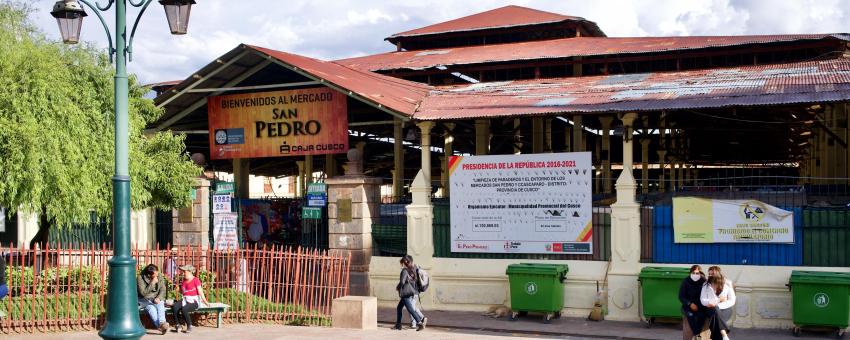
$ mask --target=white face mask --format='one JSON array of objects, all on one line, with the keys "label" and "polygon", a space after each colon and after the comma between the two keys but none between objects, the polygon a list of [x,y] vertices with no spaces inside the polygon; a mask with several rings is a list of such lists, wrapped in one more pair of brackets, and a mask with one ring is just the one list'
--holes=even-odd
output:
[{"label": "white face mask", "polygon": [[700,280],[701,279],[701,275],[697,274],[690,274],[690,278],[694,281],[695,281],[695,282]]}]

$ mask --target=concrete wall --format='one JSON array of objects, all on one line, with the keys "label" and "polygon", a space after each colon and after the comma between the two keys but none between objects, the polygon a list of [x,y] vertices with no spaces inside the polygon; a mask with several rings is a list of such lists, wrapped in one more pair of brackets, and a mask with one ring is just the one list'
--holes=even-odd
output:
[{"label": "concrete wall", "polygon": [[[596,283],[604,280],[607,262],[591,261],[552,261],[434,258],[430,272],[432,279],[431,289],[423,296],[423,304],[427,301],[431,302],[430,308],[437,310],[468,311],[486,311],[488,307],[496,305],[510,305],[510,292],[505,270],[509,264],[522,262],[537,263],[567,263],[570,269],[567,282],[564,287],[564,316],[586,317],[595,303]],[[787,285],[792,270],[809,270],[850,272],[850,268],[778,267],[764,266],[734,266],[721,266],[727,276],[735,282],[737,298],[735,309],[734,326],[740,328],[792,328],[791,295]],[[380,307],[395,307],[398,300],[395,289],[400,270],[397,257],[372,257],[370,272],[372,295],[378,297]],[[629,308],[634,312],[626,320],[639,321],[638,308]],[[645,266],[662,266],[689,267],[690,264],[671,265],[665,264],[642,264],[641,268]],[[631,304],[638,304],[638,296],[633,294]],[[618,301],[613,304],[622,304],[630,301]],[[614,305],[609,305],[609,309],[619,308]],[[703,264],[704,269],[711,264]]]}]

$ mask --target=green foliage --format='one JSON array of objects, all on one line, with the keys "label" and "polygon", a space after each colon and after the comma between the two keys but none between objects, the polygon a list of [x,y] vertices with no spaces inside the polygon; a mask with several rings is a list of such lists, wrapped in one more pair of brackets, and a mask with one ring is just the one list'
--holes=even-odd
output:
[{"label": "green foliage", "polygon": [[[10,2],[0,2],[0,179],[0,206],[19,207],[28,212],[39,212],[45,207],[48,218],[58,225],[89,222],[91,210],[103,218],[111,212],[114,149],[113,70],[106,55],[91,46],[81,45],[70,47],[48,39],[35,29],[29,18],[30,11],[28,6]],[[163,114],[149,99],[143,97],[147,91],[131,77],[129,108],[131,199],[133,209],[148,207],[168,208],[185,206],[189,202],[192,180],[200,171],[185,154],[184,137],[165,133],[143,136],[143,128]]]},{"label": "green foliage", "polygon": [[286,313],[294,316],[285,324],[292,325],[303,325],[330,326],[330,317],[321,315],[315,311],[310,311],[300,305],[276,303],[267,299],[236,290],[232,288],[223,288],[219,289],[210,289],[207,294],[207,297],[210,302],[220,302],[230,305],[232,311],[246,311],[250,303],[250,310],[262,313]]},{"label": "green foliage", "polygon": [[4,305],[8,320],[16,321],[33,320],[39,320],[69,318],[75,319],[82,318],[99,317],[106,311],[98,294],[81,294],[79,295],[30,295],[9,297],[3,300],[0,305]]},{"label": "green foliage", "polygon": [[7,284],[11,291],[11,295],[38,294],[59,294],[67,292],[91,292],[98,293],[105,290],[106,286],[106,281],[101,276],[97,268],[91,267],[64,268],[50,268],[42,270],[39,274],[37,280],[32,267],[8,267],[7,265],[6,270]]}]

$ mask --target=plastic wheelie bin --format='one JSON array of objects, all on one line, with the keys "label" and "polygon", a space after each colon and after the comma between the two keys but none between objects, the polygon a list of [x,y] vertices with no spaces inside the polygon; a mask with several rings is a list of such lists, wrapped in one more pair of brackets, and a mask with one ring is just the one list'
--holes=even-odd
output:
[{"label": "plastic wheelie bin", "polygon": [[651,327],[657,318],[681,319],[682,315],[681,304],[678,297],[679,289],[682,282],[690,273],[689,268],[671,267],[644,267],[641,271],[638,279],[640,283],[640,304],[642,311],[643,321],[647,327]]},{"label": "plastic wheelie bin", "polygon": [[569,267],[565,264],[543,264],[522,263],[509,265],[506,271],[509,278],[511,298],[512,320],[516,320],[518,315],[530,312],[544,313],[544,323],[549,323],[551,319],[559,317],[564,304],[564,290],[562,285],[566,279]]},{"label": "plastic wheelie bin", "polygon": [[850,273],[803,271],[793,271],[790,278],[789,287],[792,293],[792,300],[793,322],[795,326],[793,330],[794,335],[800,336],[801,327],[834,328],[838,337],[843,337],[850,317]]}]

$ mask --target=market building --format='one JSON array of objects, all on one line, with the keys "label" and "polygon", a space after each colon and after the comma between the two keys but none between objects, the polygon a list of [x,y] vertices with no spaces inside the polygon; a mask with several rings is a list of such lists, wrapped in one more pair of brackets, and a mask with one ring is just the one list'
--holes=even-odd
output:
[{"label": "market building", "polygon": [[[398,255],[409,254],[432,273],[432,289],[421,298],[426,308],[478,311],[494,305],[510,305],[505,267],[519,261],[568,263],[570,270],[565,290],[565,314],[585,317],[594,304],[599,285],[606,290],[610,320],[639,320],[638,272],[645,266],[722,265],[740,291],[734,327],[783,327],[791,325],[790,296],[785,286],[793,268],[846,271],[850,265],[848,191],[850,172],[850,111],[850,37],[847,33],[744,36],[663,37],[608,37],[596,23],[586,19],[516,6],[509,6],[387,36],[395,51],[360,57],[326,61],[257,46],[239,45],[181,81],[157,84],[155,102],[166,114],[148,129],[185,134],[188,152],[203,155],[208,171],[233,173],[234,201],[248,198],[249,175],[291,179],[288,186],[296,197],[306,196],[308,183],[325,182],[328,186],[327,204],[317,221],[301,220],[302,199],[267,200],[297,236],[253,240],[344,250],[353,256],[352,289],[395,305]],[[592,203],[592,246],[583,254],[468,253],[452,251],[451,180],[452,156],[531,155],[590,151]],[[680,243],[675,239],[673,198],[682,197],[754,200],[793,212],[792,242]],[[322,124],[345,123],[333,129],[337,140],[309,150],[274,144],[256,157],[234,145],[256,138],[286,137],[297,132],[292,119],[249,122],[241,133],[216,125],[225,110],[277,105],[284,96],[327,93],[336,106],[316,120]],[[212,229],[208,196],[197,195],[195,214],[185,211],[158,215],[173,232],[168,243],[206,242]],[[216,192],[217,182],[199,178],[199,193]],[[258,214],[242,209],[239,219]],[[274,104],[256,98],[275,97]]]}]

